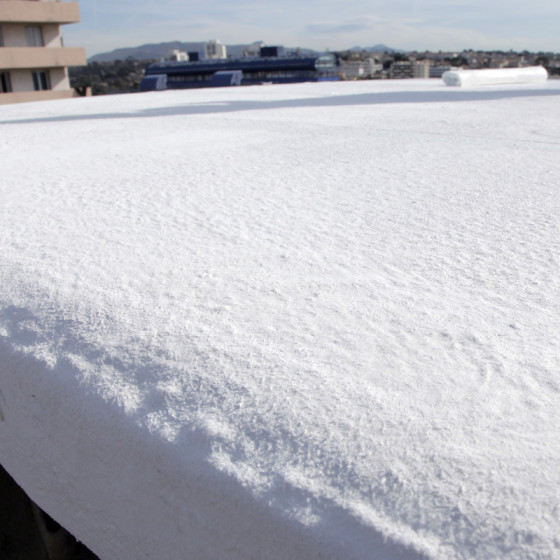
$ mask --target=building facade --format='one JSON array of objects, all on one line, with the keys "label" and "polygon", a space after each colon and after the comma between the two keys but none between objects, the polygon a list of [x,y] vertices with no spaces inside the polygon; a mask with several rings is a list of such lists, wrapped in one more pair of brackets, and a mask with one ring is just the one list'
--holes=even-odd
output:
[{"label": "building facade", "polygon": [[367,58],[364,60],[348,60],[340,63],[338,71],[341,78],[345,80],[370,79],[372,78],[383,69],[383,66],[372,58]]},{"label": "building facade", "polygon": [[413,65],[412,61],[396,61],[391,65],[390,70],[389,77],[392,79],[409,79],[413,78]]},{"label": "building facade", "polygon": [[63,2],[56,0],[0,0],[0,104],[65,98],[72,97],[74,93],[70,86],[67,67],[71,66],[86,65],[85,50],[81,47],[64,47],[60,29],[62,25],[80,21],[78,2]]}]

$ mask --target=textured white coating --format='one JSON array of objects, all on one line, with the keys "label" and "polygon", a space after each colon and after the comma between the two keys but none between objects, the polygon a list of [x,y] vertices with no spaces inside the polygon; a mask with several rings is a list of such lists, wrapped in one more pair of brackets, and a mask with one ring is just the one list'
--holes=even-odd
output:
[{"label": "textured white coating", "polygon": [[560,219],[560,84],[458,90],[434,81],[415,80],[201,90],[128,95],[3,107],[1,116],[0,257],[0,461],[36,501],[104,560],[337,558],[342,559],[539,559],[559,557],[560,372]]}]

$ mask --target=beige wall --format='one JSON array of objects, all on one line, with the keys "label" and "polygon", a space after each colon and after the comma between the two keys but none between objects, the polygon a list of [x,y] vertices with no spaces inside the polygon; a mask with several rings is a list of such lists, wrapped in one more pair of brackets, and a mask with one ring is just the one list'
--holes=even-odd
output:
[{"label": "beige wall", "polygon": [[25,32],[25,26],[22,24],[14,24],[0,23],[0,27],[2,28],[2,32],[4,43],[4,48],[15,47],[27,47]]},{"label": "beige wall", "polygon": [[19,92],[33,90],[33,84],[31,72],[28,70],[11,70],[10,75],[11,83],[13,92]]},{"label": "beige wall", "polygon": [[66,90],[70,88],[68,73],[66,68],[54,68],[49,71],[50,75],[50,79],[51,85],[52,90],[57,91]]},{"label": "beige wall", "polygon": [[62,36],[60,30],[60,26],[57,24],[42,24],[42,29],[44,44],[47,47],[62,47]]},{"label": "beige wall", "polygon": [[[32,76],[33,69],[26,69],[24,70],[10,70],[10,76],[13,93],[34,91],[34,88]],[[71,89],[70,88],[68,73],[66,68],[52,68],[50,69],[38,69],[38,70],[48,72],[52,91],[59,91]],[[4,94],[0,94],[0,99]]]},{"label": "beige wall", "polygon": [[[26,24],[12,23],[0,23],[1,28],[4,41],[4,47],[27,47],[25,29],[27,26]],[[59,24],[44,24],[40,26],[42,31],[44,46],[49,47],[60,47],[62,44]],[[39,24],[31,24],[35,25]]]}]

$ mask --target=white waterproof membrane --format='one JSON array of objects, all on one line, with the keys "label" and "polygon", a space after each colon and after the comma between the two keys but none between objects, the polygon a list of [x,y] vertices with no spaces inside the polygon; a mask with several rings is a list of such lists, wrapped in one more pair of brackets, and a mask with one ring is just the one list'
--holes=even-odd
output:
[{"label": "white waterproof membrane", "polygon": [[449,86],[458,86],[469,87],[506,84],[537,84],[546,82],[548,78],[548,73],[546,69],[540,65],[536,67],[493,69],[465,70],[455,70],[445,72],[442,76],[444,83]]},{"label": "white waterproof membrane", "polygon": [[104,560],[248,559],[439,560],[551,559],[560,557],[560,230],[560,82],[464,90],[445,87],[438,79],[167,91],[7,106],[1,109],[0,254],[0,462],[39,505]]}]

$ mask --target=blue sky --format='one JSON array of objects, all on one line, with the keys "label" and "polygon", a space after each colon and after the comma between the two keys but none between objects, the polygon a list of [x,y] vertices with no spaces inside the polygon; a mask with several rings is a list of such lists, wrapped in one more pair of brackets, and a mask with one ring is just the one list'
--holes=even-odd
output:
[{"label": "blue sky", "polygon": [[200,0],[196,2],[180,0],[81,0],[80,5],[82,22],[64,27],[65,45],[85,45],[88,56],[118,48],[136,46],[147,43],[178,40],[196,42],[216,38],[227,44],[236,44],[263,41],[268,44],[334,50],[384,43],[392,47],[410,50],[459,50],[464,48],[483,49],[550,51],[560,52],[560,0],[554,0],[470,0]]}]

